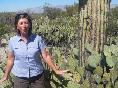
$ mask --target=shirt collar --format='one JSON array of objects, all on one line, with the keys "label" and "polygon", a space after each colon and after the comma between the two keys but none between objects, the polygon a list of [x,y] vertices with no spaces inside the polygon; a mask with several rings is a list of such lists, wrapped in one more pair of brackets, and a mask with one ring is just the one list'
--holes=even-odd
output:
[{"label": "shirt collar", "polygon": [[18,42],[22,41],[22,39],[19,35],[15,35],[17,36],[17,40]]},{"label": "shirt collar", "polygon": [[[17,35],[15,36],[17,36],[17,40],[18,42],[22,41],[22,40],[21,36]],[[33,34],[31,34],[28,39],[29,40],[32,38]]]}]

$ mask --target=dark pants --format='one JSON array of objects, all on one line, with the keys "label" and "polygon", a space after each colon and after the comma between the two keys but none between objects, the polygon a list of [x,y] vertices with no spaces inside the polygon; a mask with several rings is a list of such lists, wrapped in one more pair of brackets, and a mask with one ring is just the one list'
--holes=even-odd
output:
[{"label": "dark pants", "polygon": [[45,88],[44,85],[44,74],[43,73],[41,74],[40,75],[29,78],[21,77],[16,77],[15,75],[14,80],[14,88]]}]

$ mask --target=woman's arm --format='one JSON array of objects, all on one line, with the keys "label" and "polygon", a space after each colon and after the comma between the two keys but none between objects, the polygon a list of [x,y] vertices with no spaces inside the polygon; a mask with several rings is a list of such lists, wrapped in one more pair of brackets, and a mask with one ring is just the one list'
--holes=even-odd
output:
[{"label": "woman's arm", "polygon": [[58,75],[62,75],[69,70],[58,70],[56,66],[54,65],[51,55],[49,55],[49,53],[47,49],[44,49],[42,52],[42,56],[44,60],[44,62],[46,62],[51,69]]},{"label": "woman's arm", "polygon": [[6,80],[7,80],[13,66],[14,62],[14,57],[13,53],[9,52],[8,53],[7,64],[6,65],[5,72],[1,80],[0,81],[1,82],[5,81]]}]

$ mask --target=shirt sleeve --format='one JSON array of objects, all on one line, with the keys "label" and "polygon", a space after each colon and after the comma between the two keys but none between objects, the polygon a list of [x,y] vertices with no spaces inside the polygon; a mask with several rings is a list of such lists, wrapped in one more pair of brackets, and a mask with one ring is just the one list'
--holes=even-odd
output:
[{"label": "shirt sleeve", "polygon": [[8,52],[14,53],[13,52],[12,41],[10,39],[8,42]]},{"label": "shirt sleeve", "polygon": [[40,35],[39,38],[39,46],[41,53],[46,47],[45,43],[41,36]]}]

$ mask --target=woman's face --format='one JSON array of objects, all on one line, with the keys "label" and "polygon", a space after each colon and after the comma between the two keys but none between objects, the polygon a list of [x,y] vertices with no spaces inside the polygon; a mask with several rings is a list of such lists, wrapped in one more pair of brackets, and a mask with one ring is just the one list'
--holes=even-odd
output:
[{"label": "woman's face", "polygon": [[19,30],[21,35],[27,35],[28,33],[29,27],[30,25],[28,19],[24,18],[23,18],[19,19],[19,20],[17,24],[17,29]]}]

